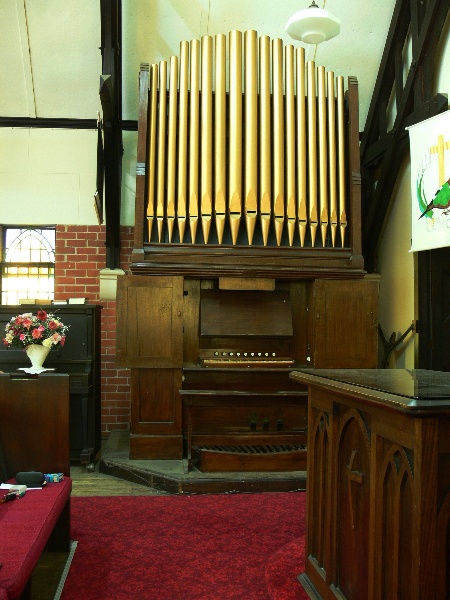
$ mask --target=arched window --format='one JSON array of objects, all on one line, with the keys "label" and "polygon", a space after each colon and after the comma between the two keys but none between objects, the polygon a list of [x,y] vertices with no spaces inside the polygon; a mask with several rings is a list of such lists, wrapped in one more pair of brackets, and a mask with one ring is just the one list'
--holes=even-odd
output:
[{"label": "arched window", "polygon": [[18,304],[24,300],[52,300],[54,296],[54,276],[56,232],[54,227],[39,227],[3,227],[2,246],[1,304]]}]

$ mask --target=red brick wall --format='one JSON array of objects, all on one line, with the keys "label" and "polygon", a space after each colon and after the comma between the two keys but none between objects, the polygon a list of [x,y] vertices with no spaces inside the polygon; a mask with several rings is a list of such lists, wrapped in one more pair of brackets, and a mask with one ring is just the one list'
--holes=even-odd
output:
[{"label": "red brick wall", "polygon": [[[103,307],[101,313],[101,424],[102,436],[106,437],[112,429],[128,429],[130,420],[130,373],[128,369],[118,368],[115,365],[116,333],[116,301],[100,300],[100,271],[106,267],[105,226],[69,226],[59,225],[56,229],[55,286],[55,299],[64,299],[68,297],[87,297],[91,303],[99,304]],[[120,267],[126,271],[130,262],[130,258],[133,245],[133,227],[121,227],[121,246]]]}]

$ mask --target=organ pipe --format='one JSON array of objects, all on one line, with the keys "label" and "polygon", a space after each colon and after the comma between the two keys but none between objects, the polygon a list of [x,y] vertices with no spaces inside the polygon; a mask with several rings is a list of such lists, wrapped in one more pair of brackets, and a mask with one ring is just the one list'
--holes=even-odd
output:
[{"label": "organ pipe", "polygon": [[[283,44],[282,40],[259,35],[250,29],[244,33],[233,31],[227,36],[220,34],[180,43],[180,56],[152,65],[150,69],[147,129],[147,170],[145,206],[149,241],[157,238],[158,243],[188,243],[186,229],[189,222],[190,244],[199,244],[197,226],[201,224],[203,243],[315,247],[336,246],[340,232],[341,246],[345,245],[347,189],[346,172],[345,99],[343,78],[310,61],[305,62],[305,49]],[[246,243],[240,232],[241,221],[245,221]],[[152,233],[155,220],[158,231]],[[179,227],[175,236],[174,223]]]}]

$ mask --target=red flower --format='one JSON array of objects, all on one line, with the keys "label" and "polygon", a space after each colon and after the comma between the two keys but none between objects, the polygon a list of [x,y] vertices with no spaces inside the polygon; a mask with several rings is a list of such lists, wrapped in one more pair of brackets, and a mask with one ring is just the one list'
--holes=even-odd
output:
[{"label": "red flower", "polygon": [[46,330],[45,329],[43,326],[39,326],[32,331],[32,335],[33,339],[39,339],[42,337],[42,333]]},{"label": "red flower", "polygon": [[36,315],[29,313],[24,313],[12,318],[5,328],[6,334],[4,338],[0,338],[0,346],[2,341],[6,346],[23,347],[32,344],[42,344],[50,348],[51,345],[63,345],[65,340],[65,333],[69,327],[63,323],[52,314],[40,309]]}]

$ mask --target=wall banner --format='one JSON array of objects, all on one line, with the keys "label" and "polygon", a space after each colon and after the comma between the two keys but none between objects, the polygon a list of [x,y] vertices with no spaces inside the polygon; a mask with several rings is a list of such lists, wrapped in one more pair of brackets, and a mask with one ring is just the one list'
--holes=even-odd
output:
[{"label": "wall banner", "polygon": [[412,240],[411,251],[417,251],[450,246],[450,111],[445,112],[408,128],[410,140],[411,164],[412,231]]}]

